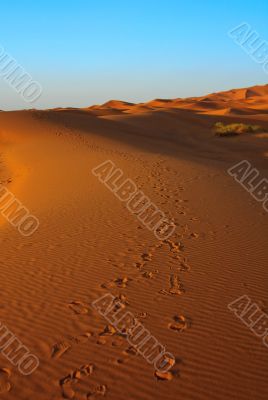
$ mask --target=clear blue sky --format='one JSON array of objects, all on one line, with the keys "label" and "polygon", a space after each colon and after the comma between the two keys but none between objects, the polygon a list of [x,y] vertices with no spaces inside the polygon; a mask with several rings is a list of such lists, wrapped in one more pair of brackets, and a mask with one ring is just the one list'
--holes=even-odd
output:
[{"label": "clear blue sky", "polygon": [[[101,103],[111,99],[119,99],[137,102],[147,101],[156,97],[168,98],[192,96],[226,89],[268,83],[268,75],[238,46],[228,36],[228,31],[246,20],[260,35],[263,39],[268,41],[268,0],[262,0],[131,0],[63,0],[44,0],[36,1],[13,0],[1,3],[0,43],[43,87],[43,94],[34,106],[41,108],[61,106],[85,106]],[[30,108],[19,95],[0,77],[0,109]]]}]

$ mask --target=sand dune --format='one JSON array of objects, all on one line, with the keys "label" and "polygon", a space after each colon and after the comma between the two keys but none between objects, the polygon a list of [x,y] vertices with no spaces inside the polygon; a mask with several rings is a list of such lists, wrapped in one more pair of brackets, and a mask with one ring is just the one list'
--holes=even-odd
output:
[{"label": "sand dune", "polygon": [[268,84],[264,86],[255,86],[251,88],[237,89],[221,92],[199,97],[194,97],[186,99],[176,98],[178,99],[156,99],[145,103],[135,104],[121,101],[113,100],[107,102],[102,105],[97,105],[89,107],[88,110],[94,111],[96,115],[106,115],[127,113],[148,112],[161,109],[186,109],[194,112],[210,114],[215,115],[215,110],[218,110],[218,115],[226,114],[231,116],[238,114],[256,114],[256,109],[266,113],[268,109],[267,106]]},{"label": "sand dune", "polygon": [[[41,111],[0,112],[0,181],[41,221],[38,229],[31,237],[24,237],[0,215],[0,272],[1,292],[0,319],[40,361],[39,367],[30,376],[25,376],[1,354],[0,377],[0,398],[11,400],[45,400],[106,398],[111,400],[182,399],[192,400],[267,399],[267,347],[228,308],[229,303],[246,293],[264,312],[268,313],[267,226],[267,214],[259,203],[227,174],[227,169],[242,159],[248,159],[264,178],[268,176],[267,160],[268,139],[266,134],[249,134],[231,138],[216,138],[210,129],[216,121],[257,123],[268,129],[268,85],[261,87],[234,90],[190,99],[158,99],[144,104],[110,101],[103,105],[80,109],[69,108]],[[92,302],[107,293],[114,295],[177,360],[167,376],[157,376],[153,367],[131,347],[124,336],[117,333],[92,306]],[[167,240],[158,240],[90,170],[109,159],[177,225],[174,234]]]}]

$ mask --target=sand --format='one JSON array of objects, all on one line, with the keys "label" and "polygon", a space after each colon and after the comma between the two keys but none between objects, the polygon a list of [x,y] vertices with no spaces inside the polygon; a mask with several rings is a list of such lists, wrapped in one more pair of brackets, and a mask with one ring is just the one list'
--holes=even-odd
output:
[{"label": "sand", "polygon": [[[210,128],[216,121],[257,123],[268,129],[268,86],[237,90],[189,99],[159,100],[139,105],[116,101],[89,108],[7,112],[0,112],[0,181],[40,220],[40,226],[32,236],[24,237],[0,215],[0,287],[1,293],[0,320],[40,361],[39,367],[29,376],[21,374],[17,368],[0,353],[0,398],[11,400],[45,400],[101,398],[116,400],[186,399],[190,400],[267,399],[268,348],[228,308],[228,304],[244,294],[248,295],[264,312],[268,313],[267,215],[262,206],[227,173],[228,168],[243,159],[249,160],[264,177],[268,177],[267,159],[268,149],[267,135],[243,135],[231,138],[215,138]],[[107,326],[107,321],[91,306],[92,302],[107,293],[123,298],[127,309],[175,356],[176,362],[167,375],[155,374],[155,368],[129,347],[126,338]],[[90,170],[109,159],[177,225],[174,234],[166,241],[159,241]]]}]

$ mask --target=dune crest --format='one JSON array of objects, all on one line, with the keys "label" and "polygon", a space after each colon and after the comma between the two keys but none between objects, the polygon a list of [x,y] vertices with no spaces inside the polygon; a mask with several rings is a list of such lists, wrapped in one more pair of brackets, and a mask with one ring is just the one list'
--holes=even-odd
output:
[{"label": "dune crest", "polygon": [[[92,110],[101,115],[102,112],[107,115],[108,111],[113,109],[113,114],[119,113],[151,112],[150,111],[165,109],[182,109],[192,110],[193,112],[210,114],[217,115],[216,109],[219,115],[225,114],[230,115],[236,115],[238,109],[247,109],[247,114],[261,114],[264,110],[268,111],[267,101],[268,93],[268,84],[261,86],[254,86],[250,88],[234,89],[228,91],[220,92],[198,97],[170,99],[158,99],[152,100],[146,103],[140,103],[136,104],[123,101],[111,100],[101,105],[95,105],[88,108],[88,110]],[[263,107],[263,100],[266,103],[266,107]],[[226,106],[228,102],[228,108]]]}]

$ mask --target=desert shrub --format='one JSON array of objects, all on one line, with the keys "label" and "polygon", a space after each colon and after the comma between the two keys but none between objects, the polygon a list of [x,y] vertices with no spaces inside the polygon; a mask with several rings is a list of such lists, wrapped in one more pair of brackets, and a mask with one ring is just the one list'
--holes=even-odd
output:
[{"label": "desert shrub", "polygon": [[225,124],[221,122],[216,122],[213,127],[213,131],[216,136],[224,137],[225,136],[234,136],[246,133],[253,133],[264,132],[265,130],[264,128],[258,125],[251,125],[243,123],[237,123]]}]

